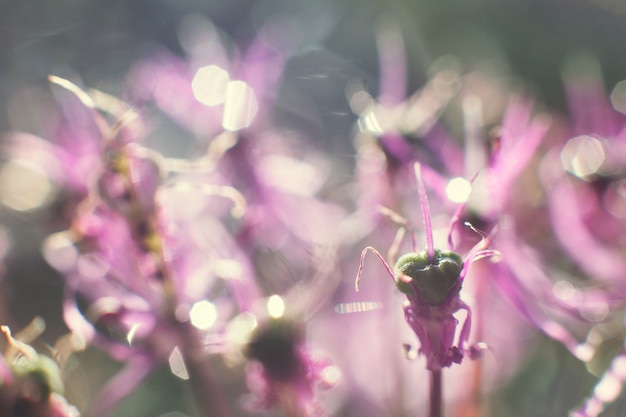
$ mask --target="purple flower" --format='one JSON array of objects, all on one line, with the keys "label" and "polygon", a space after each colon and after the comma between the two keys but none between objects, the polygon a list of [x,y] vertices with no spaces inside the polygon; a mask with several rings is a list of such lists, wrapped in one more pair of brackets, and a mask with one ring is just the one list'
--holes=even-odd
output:
[{"label": "purple flower", "polygon": [[[307,332],[307,327],[311,319],[327,301],[338,283],[336,247],[316,247],[311,248],[315,255],[308,262],[308,269],[313,268],[315,272],[310,276],[289,287],[282,296],[275,294],[265,299],[257,299],[251,312],[246,312],[234,319],[233,324],[242,319],[248,323],[249,332],[234,332],[233,337],[235,353],[242,353],[248,361],[246,367],[246,380],[250,393],[245,404],[249,410],[256,412],[281,407],[288,416],[317,417],[326,415],[319,393],[335,386],[343,374],[326,353],[313,347],[318,340],[313,340]],[[243,340],[236,342],[242,333],[246,334]]]},{"label": "purple flower", "polygon": [[[460,294],[462,285],[471,263],[481,258],[497,255],[498,251],[487,249],[490,239],[483,239],[470,250],[464,260],[453,249],[441,250],[434,247],[430,213],[419,164],[414,165],[426,235],[426,249],[418,253],[414,235],[412,236],[413,252],[404,255],[396,260],[397,247],[404,234],[404,229],[400,229],[395,241],[389,252],[389,262],[386,262],[380,253],[372,247],[368,247],[363,250],[355,284],[357,291],[364,263],[364,257],[368,251],[373,252],[383,264],[399,290],[408,297],[404,307],[405,319],[420,341],[419,353],[425,356],[427,369],[437,371],[456,363],[460,363],[465,355],[475,358],[485,346],[481,343],[469,346],[468,342],[471,326],[471,310],[461,299]],[[466,318],[456,339],[458,321],[453,315],[460,310],[466,311]],[[411,230],[406,220],[389,211],[389,215],[404,228]],[[391,264],[395,264],[392,270]]]},{"label": "purple flower", "polygon": [[626,118],[611,107],[599,79],[595,77],[567,81],[566,86],[570,108],[571,129],[564,135],[565,143],[559,142],[545,158],[544,185],[549,191],[548,204],[551,222],[555,235],[567,255],[589,276],[624,293],[623,272],[626,267],[622,237],[626,231],[624,219],[626,213],[623,193],[626,156]]},{"label": "purple flower", "polygon": [[[623,236],[626,231],[623,190],[626,158],[626,120],[623,114],[616,111],[619,107],[619,94],[612,95],[613,106],[606,95],[599,76],[586,74],[581,77],[567,77],[565,84],[570,113],[568,123],[568,129],[545,158],[543,177],[544,185],[548,191],[548,206],[551,223],[557,241],[564,253],[578,269],[578,273],[585,276],[586,282],[581,282],[572,291],[579,313],[594,324],[594,332],[590,332],[589,339],[594,339],[586,362],[602,353],[601,345],[616,337],[610,318],[623,316],[625,287],[624,274],[626,267]],[[600,377],[588,398],[569,415],[575,417],[596,417],[622,393],[625,376],[624,369],[626,349],[622,340],[622,348],[613,358],[609,366]]]},{"label": "purple flower", "polygon": [[[203,409],[216,408],[217,416],[229,414],[219,398],[220,389],[208,368],[208,353],[224,353],[229,325],[236,314],[250,315],[260,298],[260,290],[253,279],[251,256],[266,246],[300,266],[302,258],[310,256],[309,246],[333,245],[332,224],[345,212],[337,206],[321,202],[315,195],[325,177],[316,165],[323,162],[307,154],[315,162],[299,161],[282,138],[265,137],[255,142],[243,141],[228,150],[235,165],[210,172],[211,178],[228,178],[251,196],[252,207],[244,211],[247,202],[237,190],[227,185],[206,184],[207,175],[190,170],[179,177],[167,170],[169,160],[153,150],[141,146],[121,121],[115,126],[104,125],[102,149],[84,200],[78,205],[70,229],[49,237],[45,250],[46,259],[66,277],[64,312],[67,325],[93,346],[102,348],[115,359],[125,362],[125,368],[109,381],[91,406],[90,412],[99,416],[107,415],[150,374],[156,366],[166,361],[180,363],[176,374],[206,391],[200,395]],[[266,407],[298,401],[297,409],[314,416],[322,413],[315,392],[320,386],[329,386],[336,372],[329,376],[329,362],[310,351],[302,336],[294,334],[296,372],[288,378],[276,374],[263,355],[251,354],[257,365],[250,364],[249,378],[260,374],[253,369],[261,369],[265,388],[256,391],[260,406]],[[315,275],[309,282],[309,294],[308,313],[317,309],[337,282]],[[227,212],[214,196],[223,197],[233,203],[232,217],[243,219],[234,227],[232,219],[225,220]],[[203,312],[215,316],[208,325],[198,324],[194,321]],[[256,156],[248,167],[238,158],[249,150]],[[276,393],[287,389],[294,395],[287,399]],[[285,166],[293,171],[290,178],[284,178]],[[70,85],[72,93],[83,94],[77,87]],[[256,273],[262,271],[266,262],[259,262]],[[263,334],[263,325],[255,334]],[[293,293],[303,289],[296,285]]]},{"label": "purple flower", "polygon": [[311,351],[305,340],[304,328],[302,324],[287,318],[270,318],[256,328],[247,346],[246,353],[252,361],[247,368],[247,380],[248,386],[254,397],[251,406],[256,409],[267,409],[279,406],[283,408],[287,416],[303,415],[308,416],[321,416],[325,414],[317,398],[316,391],[320,389],[329,389],[337,383],[340,375],[339,369],[331,365],[329,359],[319,353]]},{"label": "purple flower", "polygon": [[[207,370],[207,341],[213,333],[219,334],[228,319],[239,308],[245,309],[249,300],[254,298],[256,287],[252,281],[248,261],[220,219],[221,210],[209,211],[206,207],[215,195],[234,201],[233,216],[243,215],[243,197],[235,190],[226,186],[180,182],[166,183],[162,156],[139,145],[125,118],[121,117],[115,124],[101,126],[104,131],[100,163],[94,167],[93,180],[88,183],[87,196],[76,208],[70,228],[49,237],[44,250],[46,259],[66,277],[64,314],[67,326],[92,345],[103,349],[114,358],[125,362],[125,368],[110,381],[92,404],[89,412],[99,416],[108,415],[124,397],[133,391],[157,365],[167,361],[186,362],[186,371],[178,370],[178,375],[204,387],[207,391],[200,399],[206,403],[201,408],[214,408],[219,415],[227,415],[211,372]],[[214,317],[208,322],[196,323],[197,315],[208,309]],[[213,293],[220,284],[220,278],[226,279],[228,291]],[[86,94],[71,84],[69,89],[76,94]]]},{"label": "purple flower", "polygon": [[260,29],[255,39],[247,43],[247,47],[243,50],[239,48],[236,40],[225,41],[211,22],[198,18],[188,18],[181,21],[180,30],[181,42],[188,55],[183,59],[168,52],[162,52],[137,62],[127,75],[125,96],[131,101],[139,103],[153,102],[174,121],[189,131],[203,144],[224,130],[237,131],[263,123],[264,115],[271,108],[289,51],[271,40],[270,33],[278,29],[276,23]]}]

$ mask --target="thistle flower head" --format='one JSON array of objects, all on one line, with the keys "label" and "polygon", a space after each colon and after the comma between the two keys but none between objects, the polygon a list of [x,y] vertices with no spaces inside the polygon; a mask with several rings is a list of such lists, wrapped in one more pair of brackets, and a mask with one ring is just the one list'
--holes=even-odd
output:
[{"label": "thistle flower head", "polygon": [[[483,238],[468,254],[465,259],[451,249],[439,249],[434,247],[433,233],[430,218],[430,210],[421,173],[421,167],[417,162],[414,166],[426,237],[426,248],[422,251],[417,251],[416,240],[412,235],[413,252],[405,254],[395,260],[401,240],[404,236],[404,228],[414,234],[406,219],[388,209],[382,209],[384,213],[401,226],[389,251],[388,262],[372,247],[368,247],[363,250],[356,281],[357,290],[363,267],[364,256],[369,251],[373,252],[379,259],[399,290],[408,297],[404,310],[406,320],[420,341],[420,353],[426,357],[428,370],[437,370],[455,363],[460,363],[465,353],[473,358],[479,356],[482,344],[467,346],[471,323],[471,310],[460,298],[460,290],[470,264],[479,258],[498,255],[498,251],[487,248],[491,238]],[[453,314],[460,310],[466,310],[467,316],[456,341],[454,340],[458,322]],[[454,216],[453,222],[459,220]],[[395,265],[392,270],[391,264]]]}]

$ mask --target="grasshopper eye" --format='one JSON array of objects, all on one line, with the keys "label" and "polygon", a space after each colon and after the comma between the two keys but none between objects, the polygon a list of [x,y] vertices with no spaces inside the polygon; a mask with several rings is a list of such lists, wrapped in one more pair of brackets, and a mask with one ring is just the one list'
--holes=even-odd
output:
[{"label": "grasshopper eye", "polygon": [[436,249],[433,260],[429,263],[427,251],[406,254],[399,258],[395,266],[396,276],[396,286],[402,292],[408,295],[415,294],[430,306],[440,305],[452,295],[452,291],[458,292],[460,288],[456,285],[459,279],[462,270],[463,262],[460,256],[452,251]]}]

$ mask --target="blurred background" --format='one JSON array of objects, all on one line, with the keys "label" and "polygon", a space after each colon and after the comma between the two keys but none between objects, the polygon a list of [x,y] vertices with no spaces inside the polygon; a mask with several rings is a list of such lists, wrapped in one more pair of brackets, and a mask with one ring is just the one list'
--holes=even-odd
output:
[{"label": "blurred background", "polygon": [[[564,112],[563,71],[585,55],[599,66],[607,92],[626,77],[626,2],[619,0],[379,0],[135,0],[0,0],[0,134],[17,130],[43,136],[42,123],[47,108],[55,105],[49,93],[48,74],[82,80],[83,84],[122,97],[127,75],[138,61],[166,52],[185,58],[189,52],[185,33],[194,18],[210,22],[224,38],[242,47],[250,44],[260,29],[269,22],[280,22],[284,30],[276,35],[275,41],[288,43],[291,51],[279,84],[276,121],[304,132],[317,145],[349,164],[353,163],[352,131],[356,118],[348,103],[346,89],[356,79],[375,96],[378,89],[379,64],[376,43],[377,30],[390,24],[401,32],[407,53],[409,92],[417,90],[426,82],[431,65],[442,57],[453,56],[464,73],[484,71],[507,79],[507,85],[522,86],[553,111]],[[22,329],[36,316],[44,317],[48,328],[37,343],[43,347],[66,332],[61,316],[62,281],[40,256],[42,238],[61,226],[55,223],[55,206],[23,211],[0,207],[0,220],[10,236],[1,246],[5,270],[0,282],[0,322]],[[529,365],[494,397],[495,409],[517,410],[518,415],[563,415],[557,398],[588,392],[594,381],[583,368],[554,343],[544,339],[527,360]],[[155,374],[146,386],[127,401],[117,415],[178,417],[185,415],[168,410],[185,410],[186,394],[166,369]],[[86,383],[75,385],[96,387],[113,374],[118,365],[97,352],[82,353],[75,378]],[[182,147],[189,145],[184,131],[166,120],[162,135],[171,138],[167,150],[176,156],[179,139]],[[69,392],[68,397],[82,408],[81,394]],[[567,386],[571,378],[583,380],[577,388]],[[620,416],[623,400],[609,411]]]}]

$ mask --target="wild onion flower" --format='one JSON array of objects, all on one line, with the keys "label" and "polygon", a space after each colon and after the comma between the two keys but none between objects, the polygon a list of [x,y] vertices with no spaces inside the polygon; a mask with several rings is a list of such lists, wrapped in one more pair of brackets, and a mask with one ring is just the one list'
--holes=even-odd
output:
[{"label": "wild onion flower", "polygon": [[[415,159],[422,163],[422,174],[440,201],[442,208],[454,218],[449,230],[449,245],[460,252],[476,245],[478,234],[458,226],[468,221],[483,230],[500,230],[499,241],[515,239],[517,232],[510,229],[516,218],[516,186],[526,169],[538,155],[538,150],[550,126],[549,116],[532,114],[533,102],[529,97],[512,96],[506,105],[498,137],[486,144],[481,99],[476,95],[460,95],[466,132],[463,144],[450,140],[437,120],[444,108],[457,92],[465,90],[464,80],[451,67],[440,68],[426,86],[408,99],[404,98],[402,79],[391,75],[400,72],[393,66],[404,61],[396,56],[403,53],[398,34],[388,31],[378,41],[387,48],[380,48],[381,64],[381,93],[378,102],[360,91],[351,96],[351,104],[360,117],[358,176],[362,211],[376,217],[368,226],[380,219],[376,207],[396,204],[405,198],[405,178],[401,176]],[[512,330],[519,322],[520,315],[535,326],[575,350],[579,344],[566,328],[545,315],[558,315],[560,307],[553,294],[554,281],[543,274],[537,277],[525,273],[518,276],[510,267],[505,253],[504,262],[484,264],[468,290],[476,301],[473,318],[481,322],[473,335],[480,340],[489,332],[497,333],[501,325]],[[488,295],[494,286],[513,307],[504,314],[492,314],[493,308]],[[505,360],[506,366],[498,366],[493,372],[500,376],[508,374],[519,361]],[[478,398],[483,387],[478,383],[472,386],[466,385],[470,401]],[[522,347],[500,349],[500,354],[519,359]],[[481,364],[475,364],[474,375],[482,375]],[[375,135],[377,140],[362,140],[365,134]],[[545,300],[547,307],[537,305]],[[537,303],[536,294],[543,296]],[[513,246],[506,244],[507,251]],[[524,257],[518,252],[516,258]]]},{"label": "wild onion flower", "polygon": [[317,391],[331,388],[338,382],[340,375],[339,369],[331,364],[330,360],[324,355],[311,349],[306,342],[304,325],[292,319],[284,317],[269,317],[254,330],[246,349],[246,354],[252,361],[247,368],[247,384],[254,398],[250,406],[257,410],[261,410],[282,407],[287,417],[306,416],[323,416],[325,413],[317,398]]},{"label": "wild onion flower", "polygon": [[[50,76],[51,89],[57,105],[42,117],[41,128],[44,138],[25,132],[10,132],[3,139],[2,147],[3,153],[9,159],[6,163],[3,176],[14,185],[13,189],[3,189],[3,202],[12,209],[19,211],[27,211],[53,205],[59,215],[53,219],[64,228],[70,222],[75,206],[88,195],[94,176],[101,161],[100,155],[105,127],[104,120],[97,113],[95,100],[72,82],[55,76]],[[133,128],[138,128],[137,119],[132,124]],[[24,195],[25,188],[30,191]]]},{"label": "wild onion flower", "polygon": [[[544,185],[548,191],[548,205],[551,223],[556,238],[564,252],[585,278],[575,289],[576,298],[581,298],[580,294],[593,293],[594,297],[579,303],[579,310],[594,326],[589,338],[594,338],[593,348],[586,360],[602,355],[602,344],[611,339],[623,339],[623,312],[626,289],[623,278],[626,267],[623,236],[626,230],[623,189],[626,157],[626,120],[620,105],[624,93],[616,87],[609,100],[597,74],[572,77],[570,73],[565,82],[569,111],[568,130],[564,136],[565,141],[557,143],[545,158]],[[596,417],[622,393],[626,375],[624,371],[626,351],[622,340],[622,347],[601,375],[590,395],[569,415],[577,417]],[[617,332],[611,322],[612,318],[618,318],[622,328]]]},{"label": "wild onion flower", "polygon": [[[566,132],[565,143],[558,143],[545,160],[544,186],[548,189],[550,217],[555,234],[565,252],[587,275],[623,293],[625,289],[623,281],[623,272],[626,267],[622,237],[626,230],[624,219],[626,213],[623,193],[626,157],[626,117],[613,109],[598,78],[588,76],[582,79],[567,80],[566,85],[572,127]],[[619,101],[619,96],[612,99]]]},{"label": "wild onion flower", "polygon": [[[478,216],[481,223],[487,224],[491,227],[499,227],[498,240],[499,249],[503,254],[505,262],[489,265],[493,282],[521,315],[540,331],[561,343],[576,356],[584,357],[587,348],[576,340],[572,331],[557,321],[556,317],[575,325],[583,323],[573,305],[555,295],[554,288],[556,279],[552,278],[542,265],[536,252],[523,241],[523,235],[530,233],[536,229],[527,226],[526,214],[527,210],[521,209],[521,204],[528,204],[517,200],[515,191],[525,170],[537,158],[541,144],[546,140],[551,123],[551,118],[543,113],[532,117],[532,101],[527,97],[513,97],[509,101],[498,136],[494,142],[494,150],[484,169],[476,179],[484,185],[483,196],[488,199],[489,204],[473,206],[471,198],[468,204],[471,212],[469,216]],[[467,153],[478,154],[478,149],[467,149]]]},{"label": "wild onion flower", "polygon": [[[235,201],[234,216],[241,216],[244,203],[240,194],[230,187],[205,184],[167,183],[160,163],[164,158],[140,146],[122,117],[112,126],[95,113],[103,132],[101,163],[95,170],[87,197],[78,205],[70,229],[50,236],[45,247],[46,259],[66,277],[64,312],[66,324],[89,343],[103,349],[114,358],[125,362],[125,368],[111,380],[92,404],[90,413],[104,417],[143,381],[157,365],[169,361],[174,373],[184,379],[190,379],[197,388],[206,391],[197,397],[203,409],[212,409],[222,417],[228,413],[208,365],[207,330],[219,329],[237,306],[237,301],[251,297],[257,287],[245,278],[251,276],[246,257],[238,251],[237,245],[219,219],[207,213],[205,200],[216,195]],[[221,295],[210,296],[219,285],[219,276],[231,280],[230,290]],[[83,94],[69,82],[63,82],[72,91]],[[191,210],[198,210],[203,216],[189,216]],[[199,224],[206,224],[209,230],[198,229]],[[188,197],[182,202],[180,193]],[[209,317],[198,317],[203,313]]]},{"label": "wild onion flower", "polygon": [[[315,164],[297,160],[289,143],[278,135],[229,149],[238,168],[231,173],[227,163],[215,177],[226,176],[251,194],[253,206],[245,214],[237,233],[232,233],[221,218],[225,211],[212,197],[223,197],[233,202],[232,217],[241,218],[247,203],[239,192],[230,186],[206,184],[203,169],[197,177],[192,170],[185,171],[184,180],[168,179],[171,160],[141,145],[124,123],[127,119],[124,113],[113,115],[117,123],[110,125],[95,111],[94,116],[102,130],[102,146],[86,197],[76,208],[70,229],[51,236],[46,242],[45,256],[66,278],[64,313],[67,325],[90,344],[102,348],[115,359],[125,362],[125,368],[111,380],[92,404],[89,412],[99,416],[107,415],[161,363],[169,361],[173,372],[182,379],[191,379],[203,410],[214,409],[220,417],[228,414],[227,406],[220,404],[219,388],[208,366],[208,353],[223,352],[228,338],[229,318],[236,314],[249,315],[259,297],[250,258],[261,250],[279,250],[288,261],[300,260],[312,250],[302,250],[303,241],[317,252],[321,246],[335,245],[336,237],[329,232],[343,212],[337,205],[322,202],[315,196],[326,177]],[[258,398],[258,409],[280,405],[300,415],[314,416],[322,413],[315,392],[336,382],[337,370],[327,360],[310,350],[301,333],[293,333],[293,345],[297,371],[286,379],[272,371],[266,354],[259,354],[257,349],[250,349],[249,380],[263,381],[250,386]],[[299,293],[307,283],[307,297],[301,297],[298,303],[309,305],[309,314],[320,306],[337,284],[327,274],[332,261],[317,269],[324,275],[300,280],[293,291]],[[68,81],[61,84],[92,108],[90,96]],[[242,151],[246,155],[253,145],[256,158],[250,167],[242,166]],[[262,323],[254,335],[262,340],[266,327]],[[260,261],[254,267],[261,273],[266,262]],[[291,177],[284,177],[285,166],[292,169]],[[177,166],[193,167],[179,159]],[[290,392],[287,398],[277,392]],[[113,97],[107,101],[121,104]]]},{"label": "wild onion flower", "polygon": [[276,251],[295,264],[306,264],[302,261],[309,254],[296,252],[300,243],[314,242],[323,244],[332,239],[335,227],[345,216],[345,210],[338,205],[324,202],[318,196],[324,189],[332,169],[328,156],[304,140],[289,127],[285,128],[271,120],[271,113],[281,105],[275,101],[286,62],[292,52],[289,40],[275,37],[285,30],[282,22],[272,20],[262,27],[256,37],[241,43],[236,39],[225,39],[213,23],[198,17],[181,19],[178,35],[186,54],[184,58],[161,52],[136,63],[127,75],[125,93],[133,103],[143,106],[149,103],[157,106],[199,143],[210,141],[204,163],[186,171],[195,175],[194,182],[206,181],[233,186],[246,197],[247,210],[235,237],[239,245],[252,254],[260,248],[266,251]]},{"label": "wild onion flower", "polygon": [[[469,306],[462,301],[460,292],[471,263],[485,257],[495,256],[500,253],[493,249],[487,249],[491,239],[483,239],[471,249],[464,259],[451,249],[437,249],[434,245],[429,206],[422,178],[420,165],[416,163],[414,167],[426,238],[426,249],[418,252],[415,237],[407,221],[391,211],[386,212],[401,226],[389,251],[388,262],[374,247],[367,247],[363,250],[355,284],[357,292],[366,253],[372,251],[381,262],[399,290],[407,296],[404,308],[405,319],[416,335],[420,343],[419,353],[426,358],[426,367],[432,374],[431,397],[431,416],[441,416],[441,370],[455,363],[461,363],[464,357],[477,358],[486,347],[484,343],[469,344],[471,325],[471,312]],[[404,228],[410,229],[414,252],[407,253],[396,259],[399,244],[405,233]],[[459,332],[457,328],[459,322],[454,314],[461,310],[466,311],[466,318]]]},{"label": "wild onion flower", "polygon": [[210,21],[197,17],[181,19],[179,30],[179,39],[186,55],[182,58],[169,52],[161,51],[135,63],[127,75],[124,97],[133,102],[144,104],[153,103],[180,126],[194,135],[198,142],[204,143],[224,130],[234,132],[264,123],[265,113],[270,111],[284,67],[288,53],[271,35],[272,31],[281,30],[279,22],[275,22],[259,30],[255,38],[247,41],[245,49],[240,47],[238,40],[225,38]]},{"label": "wild onion flower", "polygon": [[249,392],[243,399],[245,408],[254,413],[280,408],[288,417],[320,417],[326,415],[326,409],[322,405],[319,393],[333,387],[340,381],[342,373],[325,352],[315,347],[316,340],[311,338],[307,331],[310,320],[327,301],[338,283],[336,247],[312,248],[316,253],[308,263],[315,269],[312,275],[291,286],[280,295],[274,294],[266,298],[252,300],[252,308],[233,318],[226,331],[224,355],[228,362],[237,362],[246,359],[246,380]]},{"label": "wild onion flower", "polygon": [[[374,98],[360,86],[351,86],[348,99],[351,109],[359,118],[357,125],[360,137],[375,136],[389,160],[390,165],[409,164],[412,160],[417,159],[448,167],[458,166],[462,161],[463,156],[456,143],[439,124],[438,120],[446,107],[459,90],[461,83],[460,76],[454,67],[446,63],[432,66],[433,75],[423,87],[407,97],[406,55],[401,34],[391,25],[385,25],[377,34],[377,41],[380,73],[378,98]],[[417,138],[425,149],[412,146],[411,140]]]}]

